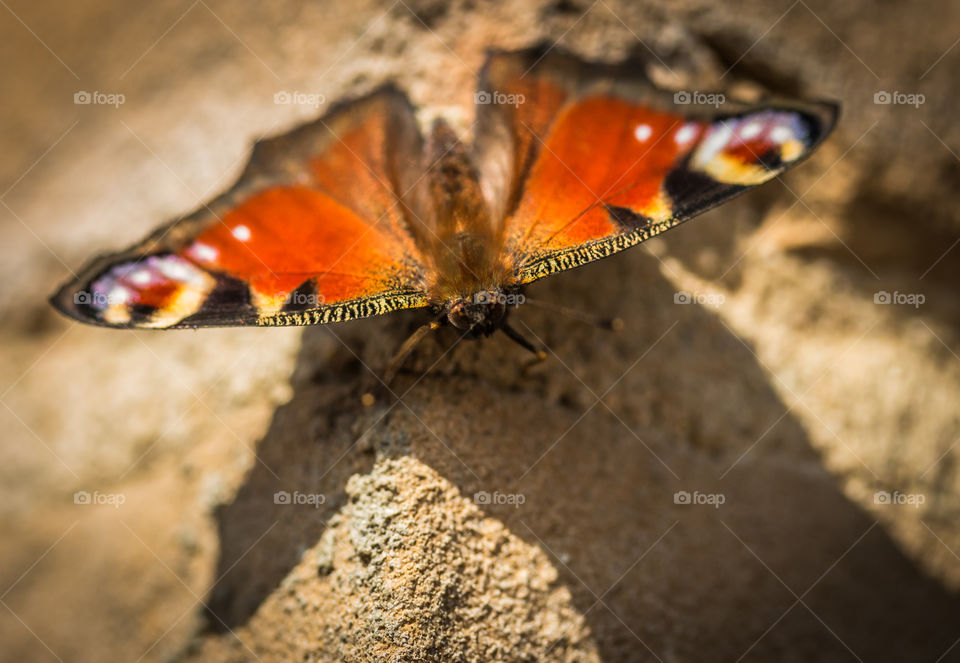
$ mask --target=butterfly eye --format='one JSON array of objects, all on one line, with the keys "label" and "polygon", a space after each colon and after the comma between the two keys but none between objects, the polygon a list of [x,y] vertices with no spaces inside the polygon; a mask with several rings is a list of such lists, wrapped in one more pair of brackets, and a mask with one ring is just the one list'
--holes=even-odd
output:
[{"label": "butterfly eye", "polygon": [[115,265],[92,281],[88,288],[74,293],[73,303],[78,313],[93,320],[113,325],[137,324],[143,326],[166,326],[174,317],[178,320],[195,311],[215,284],[214,278],[187,260],[173,254],[149,256]]},{"label": "butterfly eye", "polygon": [[458,300],[449,306],[447,314],[448,321],[455,327],[462,330],[467,330],[472,326],[473,322],[466,309],[466,305],[462,300]]},{"label": "butterfly eye", "polygon": [[778,110],[766,110],[741,116],[722,119],[708,127],[690,159],[690,168],[703,172],[719,182],[747,186],[759,184],[773,178],[785,167],[805,154],[810,146],[810,131],[802,114],[794,111]]}]

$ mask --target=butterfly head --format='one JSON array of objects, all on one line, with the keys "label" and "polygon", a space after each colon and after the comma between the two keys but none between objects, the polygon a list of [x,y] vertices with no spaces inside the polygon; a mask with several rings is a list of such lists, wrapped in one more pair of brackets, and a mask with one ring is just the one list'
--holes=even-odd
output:
[{"label": "butterfly head", "polygon": [[450,301],[446,308],[446,315],[448,322],[458,329],[470,332],[475,335],[489,335],[501,326],[507,312],[508,295],[501,290],[481,290],[469,296],[456,298]]}]

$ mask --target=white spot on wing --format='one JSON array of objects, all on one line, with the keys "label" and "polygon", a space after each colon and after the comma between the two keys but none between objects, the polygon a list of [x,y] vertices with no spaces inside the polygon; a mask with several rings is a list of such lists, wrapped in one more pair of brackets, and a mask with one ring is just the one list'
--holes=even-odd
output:
[{"label": "white spot on wing", "polygon": [[251,232],[249,228],[245,225],[240,224],[234,227],[232,231],[232,235],[239,241],[248,241],[251,237]]},{"label": "white spot on wing", "polygon": [[744,125],[740,130],[739,134],[742,139],[747,140],[751,139],[760,134],[763,129],[763,124],[758,120],[752,120]]},{"label": "white spot on wing", "polygon": [[152,258],[151,266],[158,270],[165,277],[173,281],[186,284],[197,285],[203,282],[203,273],[192,264],[178,256],[170,255],[169,256],[157,257]]},{"label": "white spot on wing", "polygon": [[132,294],[130,290],[120,285],[116,285],[111,288],[107,294],[107,305],[112,306],[118,304],[127,304],[131,298]]},{"label": "white spot on wing", "polygon": [[689,123],[684,125],[675,133],[674,138],[675,142],[679,145],[685,145],[696,138],[698,132],[698,128],[695,124]]},{"label": "white spot on wing", "polygon": [[652,128],[647,124],[640,124],[635,128],[634,135],[638,141],[643,142],[649,139],[652,134]]},{"label": "white spot on wing", "polygon": [[789,127],[781,125],[774,128],[770,133],[770,139],[775,143],[779,144],[787,142],[793,138],[793,132]]},{"label": "white spot on wing", "polygon": [[728,124],[722,122],[711,127],[706,137],[701,143],[696,152],[693,159],[694,165],[700,168],[704,168],[729,142],[733,134],[733,128]]},{"label": "white spot on wing", "polygon": [[196,242],[186,250],[189,255],[202,262],[208,262],[216,260],[219,254],[217,249],[209,245],[200,242]]},{"label": "white spot on wing", "polygon": [[152,279],[152,275],[150,270],[146,268],[138,268],[127,276],[127,280],[136,285],[146,285],[150,283]]},{"label": "white spot on wing", "polygon": [[158,267],[164,276],[174,281],[183,282],[190,278],[190,271],[184,264],[168,260],[159,261]]}]

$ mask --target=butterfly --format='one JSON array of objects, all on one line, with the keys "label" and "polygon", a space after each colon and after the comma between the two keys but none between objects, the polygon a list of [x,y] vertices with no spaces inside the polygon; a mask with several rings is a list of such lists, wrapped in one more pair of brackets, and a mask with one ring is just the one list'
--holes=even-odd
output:
[{"label": "butterfly", "polygon": [[405,95],[391,84],[336,106],[323,117],[286,134],[256,143],[247,167],[231,189],[127,250],[95,259],[50,299],[57,309],[78,321],[116,328],[191,328],[217,326],[326,324],[414,308],[430,309],[433,327],[448,323],[469,336],[484,336],[501,329],[526,347],[531,347],[506,321],[508,309],[528,283],[621,252],[771,179],[803,160],[824,140],[835,124],[839,106],[828,102],[777,101],[757,106],[724,103],[721,109],[687,103],[691,95],[658,89],[635,63],[594,64],[555,49],[537,48],[516,51],[490,51],[479,78],[472,146],[465,144],[447,122],[438,118],[423,133],[415,109]]}]

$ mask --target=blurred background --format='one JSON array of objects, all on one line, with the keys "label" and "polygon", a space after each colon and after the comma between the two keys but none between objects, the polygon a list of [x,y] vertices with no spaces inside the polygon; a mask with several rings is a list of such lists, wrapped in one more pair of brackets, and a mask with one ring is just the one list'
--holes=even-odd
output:
[{"label": "blurred background", "polygon": [[[0,521],[0,659],[12,661],[335,660],[682,660],[960,660],[960,413],[960,127],[957,123],[960,3],[615,0],[274,2],[266,4],[162,0],[145,5],[99,0],[63,4],[5,0],[1,4],[0,201]],[[475,80],[487,47],[520,48],[545,40],[590,59],[638,58],[660,85],[751,98],[767,93],[837,99],[844,109],[836,132],[808,163],[773,183],[622,256],[538,284],[530,295],[628,321],[617,337],[535,311],[522,318],[555,355],[532,375],[519,374],[524,357],[498,338],[459,349],[410,392],[409,406],[378,417],[353,405],[367,366],[381,367],[415,316],[337,326],[331,330],[249,329],[167,333],[114,332],[76,325],[53,312],[45,298],[95,253],[124,247],[230,186],[254,141],[319,116],[329,104],[394,79],[426,113],[442,113],[469,136]],[[441,587],[462,585],[462,563],[486,579],[499,564],[519,574],[451,592],[443,609],[426,607]],[[269,496],[298,488],[326,495],[322,509],[282,509]],[[392,486],[403,534],[375,518],[383,485]],[[523,506],[476,503],[473,493],[498,489],[525,496]],[[725,496],[721,507],[676,503],[678,491]],[[437,532],[444,527],[502,544],[476,547]],[[408,577],[388,561],[431,562]],[[421,484],[446,497],[435,505],[417,501]]]}]

